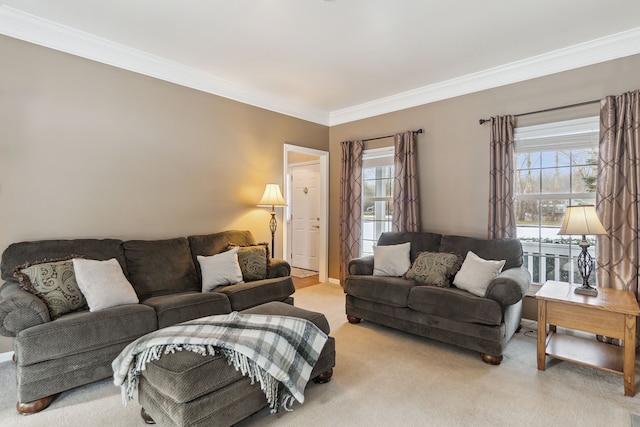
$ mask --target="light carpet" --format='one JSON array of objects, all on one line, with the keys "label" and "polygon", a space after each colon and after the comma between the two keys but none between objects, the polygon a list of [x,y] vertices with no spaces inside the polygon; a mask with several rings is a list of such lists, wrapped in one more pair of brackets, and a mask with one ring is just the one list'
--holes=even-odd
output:
[{"label": "light carpet", "polygon": [[[640,413],[640,393],[633,397],[624,396],[621,376],[559,361],[550,361],[545,371],[537,371],[536,364],[535,322],[528,322],[509,344],[500,367],[484,364],[477,353],[366,322],[356,325],[347,324],[344,312],[344,296],[338,284],[320,284],[299,290],[294,295],[297,306],[326,313],[336,342],[337,359],[332,381],[323,385],[310,384],[305,393],[305,404],[293,404],[294,411],[272,415],[266,409],[240,423],[238,427],[274,426],[474,426],[632,426],[632,413]],[[137,402],[132,400],[127,408],[121,405],[119,390],[108,379],[61,394],[48,409],[30,416],[19,416],[15,410],[15,369],[12,362],[2,362],[0,366],[0,425],[15,426],[143,426]]]}]

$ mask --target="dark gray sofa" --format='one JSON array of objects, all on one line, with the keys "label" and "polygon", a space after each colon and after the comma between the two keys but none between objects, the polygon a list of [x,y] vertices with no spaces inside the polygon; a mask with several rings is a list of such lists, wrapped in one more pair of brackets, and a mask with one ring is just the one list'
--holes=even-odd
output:
[{"label": "dark gray sofa", "polygon": [[[56,393],[112,376],[111,361],[132,341],[156,329],[200,317],[247,309],[271,301],[293,302],[294,285],[290,277],[290,265],[282,260],[271,260],[267,278],[217,289],[213,292],[201,293],[201,275],[197,255],[209,256],[225,251],[230,242],[242,246],[256,244],[251,232],[231,230],[219,233],[160,240],[75,239],[71,240],[49,240],[13,243],[3,253],[0,268],[2,278],[5,282],[0,289],[0,335],[14,338],[18,399],[17,409],[23,413],[37,412],[48,406]],[[126,277],[133,287],[141,303],[117,306],[100,311],[78,310],[52,320],[48,309],[41,299],[22,289],[13,274],[14,268],[25,263],[62,258],[72,255],[97,260],[117,259]]]},{"label": "dark gray sofa", "polygon": [[523,267],[523,255],[521,243],[516,239],[503,239],[489,240],[425,232],[388,233],[381,234],[377,245],[390,245],[411,242],[410,256],[412,264],[420,252],[442,252],[458,254],[463,260],[469,250],[486,260],[507,260],[503,270],[491,282],[483,298],[453,286],[449,287],[428,286],[402,277],[373,276],[373,255],[352,260],[348,267],[349,274],[343,286],[346,297],[346,313],[350,323],[358,323],[363,319],[479,352],[486,363],[500,364],[507,343],[520,326],[522,301],[531,283],[530,273]]}]

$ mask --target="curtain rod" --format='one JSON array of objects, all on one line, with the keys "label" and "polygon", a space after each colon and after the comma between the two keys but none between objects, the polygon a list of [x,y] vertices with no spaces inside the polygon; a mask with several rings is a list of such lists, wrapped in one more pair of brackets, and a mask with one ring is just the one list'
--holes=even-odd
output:
[{"label": "curtain rod", "polygon": [[[381,139],[388,138],[395,136],[395,134],[391,134],[391,135],[382,136],[365,139],[362,140],[362,142],[370,141],[375,140]],[[413,133],[415,133],[419,134],[423,133],[423,129],[421,128],[417,130],[414,130]]]},{"label": "curtain rod", "polygon": [[[579,103],[572,104],[561,106],[535,111],[517,114],[513,117],[517,117],[529,115],[541,113],[548,112],[569,108],[581,106],[592,104],[601,102],[598,100],[590,100],[592,101],[587,101]],[[485,123],[490,121],[490,119],[479,119],[479,124],[481,125]]]}]

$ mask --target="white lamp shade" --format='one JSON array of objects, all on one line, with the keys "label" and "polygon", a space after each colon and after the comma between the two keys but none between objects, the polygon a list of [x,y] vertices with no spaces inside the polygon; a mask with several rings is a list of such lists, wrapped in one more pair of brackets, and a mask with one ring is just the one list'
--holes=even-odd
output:
[{"label": "white lamp shade", "polygon": [[283,207],[287,205],[282,195],[280,188],[278,184],[267,184],[263,195],[258,205],[260,207],[270,207],[281,206]]},{"label": "white lamp shade", "polygon": [[594,205],[587,205],[585,206],[568,206],[565,215],[564,220],[558,235],[600,235],[607,234],[597,215]]}]

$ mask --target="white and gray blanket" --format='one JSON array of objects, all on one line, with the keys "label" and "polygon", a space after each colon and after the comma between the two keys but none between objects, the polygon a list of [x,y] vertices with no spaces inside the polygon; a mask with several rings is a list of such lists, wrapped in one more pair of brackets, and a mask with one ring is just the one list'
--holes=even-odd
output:
[{"label": "white and gray blanket", "polygon": [[293,317],[232,312],[226,315],[208,316],[161,329],[148,334],[129,344],[112,363],[115,385],[121,386],[124,404],[133,398],[140,372],[144,370],[147,362],[157,360],[163,355],[184,350],[206,355],[220,355],[254,382],[258,380],[273,413],[281,407],[288,411],[294,399],[304,403],[304,390],[328,336],[310,321]]}]

